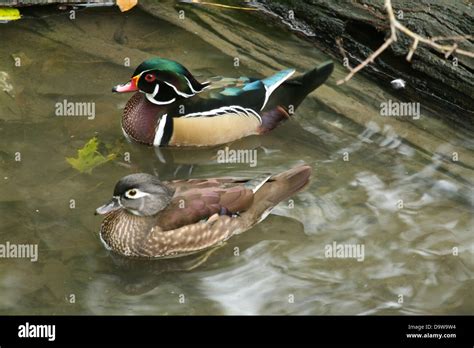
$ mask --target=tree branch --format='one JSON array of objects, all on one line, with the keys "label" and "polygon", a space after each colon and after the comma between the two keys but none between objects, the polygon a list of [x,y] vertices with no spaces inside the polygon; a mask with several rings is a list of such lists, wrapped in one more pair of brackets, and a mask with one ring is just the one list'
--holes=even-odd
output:
[{"label": "tree branch", "polygon": [[[474,52],[472,52],[458,48],[457,42],[473,38],[471,35],[463,36],[440,37],[426,38],[415,33],[400,23],[395,17],[392,5],[390,0],[385,0],[385,5],[390,25],[390,37],[375,51],[366,59],[354,68],[348,67],[350,72],[346,77],[337,82],[338,85],[345,83],[348,81],[358,72],[374,61],[379,55],[393,43],[397,41],[397,32],[400,32],[413,39],[413,42],[406,58],[410,62],[412,57],[416,50],[420,42],[427,45],[444,54],[446,58],[455,53],[474,58]],[[450,45],[444,45],[437,43],[439,41],[455,41]],[[344,52],[341,45],[340,50]]]}]

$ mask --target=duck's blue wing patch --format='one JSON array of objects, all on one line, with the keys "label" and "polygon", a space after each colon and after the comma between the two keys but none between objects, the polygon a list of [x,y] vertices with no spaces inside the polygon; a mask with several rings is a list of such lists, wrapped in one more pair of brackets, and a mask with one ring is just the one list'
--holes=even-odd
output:
[{"label": "duck's blue wing patch", "polygon": [[262,111],[264,108],[271,94],[285,81],[291,76],[294,74],[295,70],[293,69],[287,69],[279,72],[272,76],[266,78],[262,80],[261,81],[265,87],[266,92],[265,93],[265,99],[261,108]]},{"label": "duck's blue wing patch", "polygon": [[242,94],[243,92],[242,88],[234,87],[228,87],[221,91],[220,94],[226,96],[238,96]]},{"label": "duck's blue wing patch", "polygon": [[267,89],[271,89],[272,87],[276,85],[278,86],[279,85],[292,75],[295,71],[294,69],[287,69],[279,72],[273,75],[262,80],[261,81],[265,86]]},{"label": "duck's blue wing patch", "polygon": [[[210,95],[211,99],[219,99],[222,106],[229,105],[239,105],[252,108],[257,111],[263,109],[267,103],[270,96],[275,90],[296,71],[293,69],[288,69],[279,72],[274,75],[261,80],[245,78],[239,78],[238,80],[228,79],[221,90],[212,91],[212,86],[211,88]],[[240,85],[235,82],[241,83]]]},{"label": "duck's blue wing patch", "polygon": [[229,87],[220,92],[220,94],[227,96],[237,96],[241,95],[246,92],[259,90],[260,89],[264,89],[264,85],[261,80],[257,80],[246,84],[242,87]]},{"label": "duck's blue wing patch", "polygon": [[245,85],[242,89],[243,91],[247,91],[256,90],[260,89],[264,87],[262,80],[259,80],[252,82]]}]

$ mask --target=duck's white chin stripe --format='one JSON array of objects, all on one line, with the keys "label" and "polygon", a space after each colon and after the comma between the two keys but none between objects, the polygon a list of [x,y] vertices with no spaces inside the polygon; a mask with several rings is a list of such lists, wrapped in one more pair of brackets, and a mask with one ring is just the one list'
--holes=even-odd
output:
[{"label": "duck's white chin stripe", "polygon": [[156,85],[152,94],[153,98],[154,97],[158,94],[159,90],[159,83],[156,83]]},{"label": "duck's white chin stripe", "polygon": [[154,139],[153,144],[155,146],[160,146],[161,144],[164,133],[164,131],[167,120],[168,115],[166,114],[164,114],[158,123]]},{"label": "duck's white chin stripe", "polygon": [[155,100],[153,94],[148,94],[147,92],[146,96],[147,100],[154,104],[159,105],[165,105],[173,103],[176,99],[177,98],[174,98],[168,101],[159,101]]},{"label": "duck's white chin stripe", "polygon": [[154,104],[159,105],[165,105],[173,103],[176,99],[177,98],[174,98],[168,101],[159,101],[154,99],[157,95],[159,91],[160,88],[158,83],[157,83],[153,92],[154,93],[147,93],[146,96],[147,99]]}]

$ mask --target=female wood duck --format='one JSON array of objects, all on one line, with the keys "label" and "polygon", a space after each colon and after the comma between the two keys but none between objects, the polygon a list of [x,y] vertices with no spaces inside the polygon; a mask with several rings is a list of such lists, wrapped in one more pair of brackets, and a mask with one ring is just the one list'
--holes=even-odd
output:
[{"label": "female wood duck", "polygon": [[308,184],[312,168],[306,165],[301,165],[277,175],[269,175],[253,179],[224,178],[179,180],[166,182],[160,182],[157,177],[147,174],[134,174],[123,177],[115,186],[113,198],[106,204],[96,209],[96,214],[105,214],[100,231],[101,240],[107,248],[123,256],[149,258],[177,257],[187,255],[219,245],[234,235],[244,232],[264,219],[276,205],[302,189]]},{"label": "female wood duck", "polygon": [[136,92],[126,105],[122,119],[122,128],[126,137],[134,141],[148,145],[159,146],[210,146],[224,144],[250,135],[266,133],[288,118],[307,95],[326,81],[333,69],[333,62],[327,62],[306,74],[290,79],[294,73],[294,69],[285,70],[263,80],[242,78],[231,86],[220,83],[198,82],[186,68],[177,62],[160,58],[154,58],[144,62],[138,66],[128,83],[114,87],[112,92]]}]

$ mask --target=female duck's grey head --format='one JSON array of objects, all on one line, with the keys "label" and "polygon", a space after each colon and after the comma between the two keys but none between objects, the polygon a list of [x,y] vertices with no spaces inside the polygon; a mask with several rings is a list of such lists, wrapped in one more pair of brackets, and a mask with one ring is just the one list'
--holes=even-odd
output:
[{"label": "female duck's grey head", "polygon": [[175,192],[159,181],[157,177],[147,174],[142,173],[138,174],[133,174],[123,177],[115,186],[113,198],[106,204],[96,209],[96,214],[106,214],[115,210],[122,208],[135,215],[142,216],[149,216],[154,215],[165,208],[169,203],[174,193]]}]

